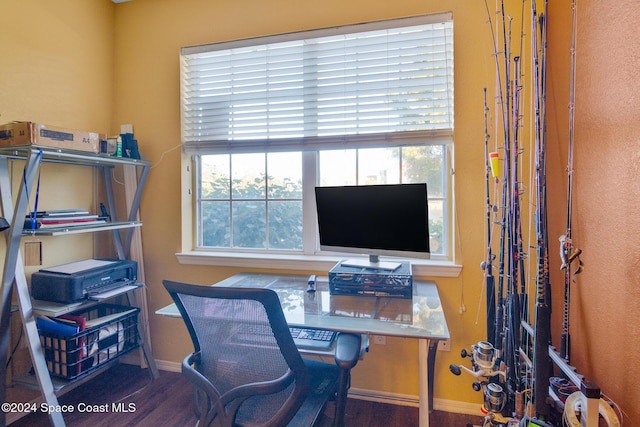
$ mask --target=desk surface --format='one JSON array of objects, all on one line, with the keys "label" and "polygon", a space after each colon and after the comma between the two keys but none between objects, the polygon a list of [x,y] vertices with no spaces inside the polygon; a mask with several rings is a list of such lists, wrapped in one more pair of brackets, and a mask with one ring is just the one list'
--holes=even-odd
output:
[{"label": "desk surface", "polygon": [[[314,327],[339,331],[365,334],[441,340],[450,338],[449,332],[436,285],[433,281],[413,281],[413,299],[390,297],[329,295],[328,278],[319,276],[315,293],[307,292],[307,276],[241,273],[219,282],[215,286],[255,287],[272,289],[277,292],[288,324],[292,326]],[[157,314],[175,317],[180,316],[175,303],[156,311]]]}]

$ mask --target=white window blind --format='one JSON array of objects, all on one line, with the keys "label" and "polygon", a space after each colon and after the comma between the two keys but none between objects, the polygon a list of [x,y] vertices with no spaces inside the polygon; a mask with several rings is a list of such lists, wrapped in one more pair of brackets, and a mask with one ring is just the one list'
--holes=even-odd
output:
[{"label": "white window blind", "polygon": [[410,18],[256,39],[183,48],[181,58],[182,130],[184,150],[193,153],[202,153],[340,148],[403,144],[422,142],[445,143],[451,141],[453,128],[453,23],[449,14]]}]

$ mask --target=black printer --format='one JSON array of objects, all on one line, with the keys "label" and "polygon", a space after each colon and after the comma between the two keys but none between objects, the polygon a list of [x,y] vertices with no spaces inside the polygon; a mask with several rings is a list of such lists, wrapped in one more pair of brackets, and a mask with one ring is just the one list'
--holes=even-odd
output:
[{"label": "black printer", "polygon": [[90,259],[39,270],[31,275],[31,293],[34,299],[63,303],[71,303],[80,301],[95,293],[105,292],[118,287],[134,283],[137,279],[137,262],[129,260]]}]

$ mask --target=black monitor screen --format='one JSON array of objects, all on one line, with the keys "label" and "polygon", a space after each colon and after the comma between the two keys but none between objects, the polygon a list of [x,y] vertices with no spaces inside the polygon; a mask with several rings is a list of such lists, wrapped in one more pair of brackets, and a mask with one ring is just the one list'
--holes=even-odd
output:
[{"label": "black monitor screen", "polygon": [[428,208],[427,201],[427,187],[425,183],[411,184],[323,187],[316,187],[316,205],[321,249],[362,254],[402,256],[414,258],[429,258]]}]

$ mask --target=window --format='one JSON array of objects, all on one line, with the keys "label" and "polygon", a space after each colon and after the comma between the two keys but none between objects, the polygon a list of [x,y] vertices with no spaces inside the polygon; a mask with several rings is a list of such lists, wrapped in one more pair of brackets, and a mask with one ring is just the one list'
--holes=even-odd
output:
[{"label": "window", "polygon": [[428,184],[432,256],[450,257],[450,185],[448,173],[448,155],[453,133],[453,41],[451,16],[447,14],[403,19],[218,44],[183,48],[181,58],[182,135],[185,152],[193,156],[196,171],[194,196],[196,249],[313,255],[318,253],[313,188],[317,185],[349,185],[424,182]]},{"label": "window", "polygon": [[209,155],[199,156],[200,184],[198,206],[200,230],[198,246],[210,248],[239,248],[285,250],[302,250],[302,196],[301,152],[291,153],[261,153]]}]

